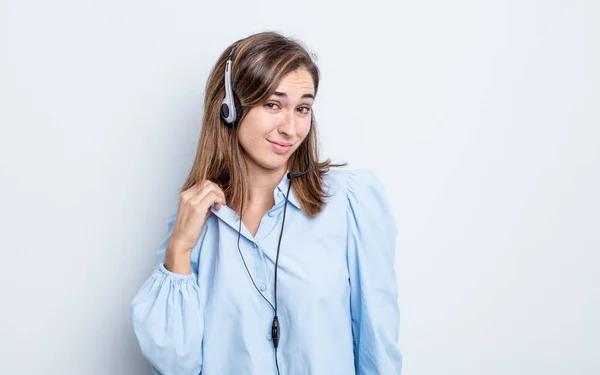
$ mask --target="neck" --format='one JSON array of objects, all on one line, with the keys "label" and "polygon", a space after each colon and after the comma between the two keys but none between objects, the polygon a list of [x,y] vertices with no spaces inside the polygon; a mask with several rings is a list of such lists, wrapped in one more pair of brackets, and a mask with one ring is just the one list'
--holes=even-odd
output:
[{"label": "neck", "polygon": [[249,205],[256,207],[272,207],[274,204],[273,192],[287,171],[285,167],[275,170],[264,170],[266,169],[253,168],[249,166],[248,173]]}]

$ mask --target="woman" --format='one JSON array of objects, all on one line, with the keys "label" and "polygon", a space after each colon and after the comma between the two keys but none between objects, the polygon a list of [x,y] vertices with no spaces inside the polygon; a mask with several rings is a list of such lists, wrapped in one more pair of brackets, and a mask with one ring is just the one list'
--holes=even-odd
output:
[{"label": "woman", "polygon": [[316,123],[311,109],[319,87],[319,71],[308,52],[298,43],[277,33],[265,32],[237,41],[223,52],[208,78],[199,146],[193,167],[181,191],[178,210],[168,220],[168,234],[158,249],[156,268],[132,302],[133,327],[142,351],[151,363],[155,373],[184,375],[271,374],[299,375],[400,374],[402,359],[398,346],[398,304],[394,261],[396,225],[381,182],[369,171],[329,169],[342,166],[318,160]]}]

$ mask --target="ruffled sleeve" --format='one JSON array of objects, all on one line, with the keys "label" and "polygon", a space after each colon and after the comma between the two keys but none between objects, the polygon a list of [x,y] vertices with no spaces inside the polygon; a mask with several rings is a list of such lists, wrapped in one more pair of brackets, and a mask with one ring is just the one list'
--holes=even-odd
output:
[{"label": "ruffled sleeve", "polygon": [[174,374],[181,375],[197,375],[201,373],[202,359],[203,317],[199,294],[199,289],[197,276],[198,270],[197,258],[202,237],[192,252],[192,275],[175,274],[166,269],[163,264],[167,245],[172,233],[176,214],[172,214],[168,220],[168,234],[159,247],[156,258],[156,268],[140,289],[131,304],[131,312],[134,332],[138,340],[142,352],[151,364],[155,374],[168,375]]},{"label": "ruffled sleeve", "polygon": [[347,190],[347,259],[350,278],[352,327],[354,345],[356,375],[379,374],[401,374],[402,358],[398,343],[399,317],[397,282],[394,265],[397,230],[396,223],[384,189],[378,178],[372,172],[365,170],[348,171]]}]

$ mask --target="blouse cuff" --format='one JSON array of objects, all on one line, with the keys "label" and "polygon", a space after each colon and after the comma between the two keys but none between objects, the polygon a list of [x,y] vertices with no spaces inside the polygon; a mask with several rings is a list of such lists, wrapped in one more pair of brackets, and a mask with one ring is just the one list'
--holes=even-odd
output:
[{"label": "blouse cuff", "polygon": [[175,273],[175,272],[170,271],[164,267],[164,263],[160,263],[156,271],[157,272],[161,273],[165,276],[175,281],[175,280],[183,282],[191,282],[196,283],[196,275],[193,273],[188,275]]}]

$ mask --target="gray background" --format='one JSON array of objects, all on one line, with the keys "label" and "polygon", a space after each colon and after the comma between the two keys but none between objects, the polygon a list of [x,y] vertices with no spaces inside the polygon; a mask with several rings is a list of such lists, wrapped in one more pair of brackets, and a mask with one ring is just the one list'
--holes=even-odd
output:
[{"label": "gray background", "polygon": [[322,156],[372,170],[385,182],[398,223],[397,269],[402,313],[401,344],[405,358],[404,375],[600,374],[600,255],[600,129],[600,50],[599,3],[595,1],[492,1],[348,2],[344,1],[264,2],[218,2],[121,1],[2,1],[0,8],[0,229],[2,253],[0,327],[0,374],[150,374],[131,331],[128,304],[152,269],[155,250],[166,232],[166,218],[177,206],[177,190],[191,166],[199,132],[203,91],[208,72],[220,52],[234,40],[258,31],[277,30],[301,39],[318,55],[323,78],[315,110],[321,124]]}]

